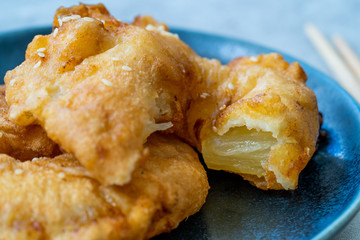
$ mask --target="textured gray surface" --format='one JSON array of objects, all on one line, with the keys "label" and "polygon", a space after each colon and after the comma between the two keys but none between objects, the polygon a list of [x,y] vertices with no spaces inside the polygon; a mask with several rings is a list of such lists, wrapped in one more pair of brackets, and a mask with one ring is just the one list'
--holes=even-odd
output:
[{"label": "textured gray surface", "polygon": [[[128,21],[138,14],[149,14],[171,26],[228,36],[247,40],[270,47],[293,56],[306,62],[328,75],[332,75],[303,32],[304,23],[312,22],[329,38],[336,33],[342,35],[360,56],[360,33],[358,26],[360,26],[360,0],[318,0],[314,1],[306,0],[278,0],[274,1],[262,0],[221,0],[197,1],[193,0],[171,1],[165,1],[155,0],[151,1],[141,0],[116,1],[104,0],[103,2],[117,18]],[[50,25],[54,11],[61,5],[70,6],[79,2],[72,0],[63,1],[57,0],[50,1],[38,0],[14,0],[10,1],[0,0],[0,8],[3,12],[0,16],[0,32],[29,27]],[[360,239],[360,213],[354,219],[335,239],[340,240],[351,240]],[[97,3],[98,1],[89,0],[82,2],[91,3]]]}]

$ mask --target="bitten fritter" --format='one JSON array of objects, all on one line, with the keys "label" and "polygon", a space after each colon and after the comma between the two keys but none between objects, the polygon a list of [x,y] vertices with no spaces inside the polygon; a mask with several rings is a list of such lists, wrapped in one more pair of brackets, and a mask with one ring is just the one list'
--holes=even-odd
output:
[{"label": "bitten fritter", "polygon": [[196,122],[192,124],[197,130],[205,162],[209,168],[237,173],[261,189],[293,189],[297,187],[299,174],[304,168],[314,153],[319,130],[319,117],[316,96],[305,84],[307,77],[298,63],[289,64],[278,54],[268,54],[255,57],[245,57],[233,60],[229,65],[231,69],[230,78],[219,85],[214,82],[215,93],[209,92],[209,98],[194,104],[190,110],[190,119],[204,119],[202,111],[211,112],[206,121],[200,122],[202,126],[196,126]]},{"label": "bitten fritter", "polygon": [[22,162],[5,155],[0,155],[0,227],[0,239],[68,239],[147,239],[161,233],[170,231],[178,226],[179,222],[198,211],[204,203],[209,188],[205,171],[202,166],[195,151],[188,145],[171,136],[152,135],[145,146],[149,149],[149,158],[143,166],[135,170],[131,182],[123,186],[104,186],[90,176],[89,172],[70,154],[60,155],[52,159],[46,158]]}]

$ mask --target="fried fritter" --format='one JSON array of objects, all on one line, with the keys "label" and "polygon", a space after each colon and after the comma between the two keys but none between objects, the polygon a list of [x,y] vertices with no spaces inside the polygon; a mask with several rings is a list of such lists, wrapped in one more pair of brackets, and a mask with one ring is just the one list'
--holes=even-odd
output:
[{"label": "fried fritter", "polygon": [[[198,137],[201,143],[204,160],[209,168],[238,173],[261,189],[296,189],[298,182],[298,176],[311,158],[314,152],[319,130],[319,120],[316,96],[305,84],[307,77],[298,63],[289,64],[278,54],[269,54],[256,57],[245,57],[233,60],[229,65],[232,72],[227,81],[223,81],[220,86],[215,82],[213,88],[216,92],[208,94],[216,96],[195,103],[189,110],[189,119],[193,119],[191,126],[197,127]],[[208,115],[203,111],[207,111],[213,115]]]},{"label": "fried fritter", "polygon": [[46,158],[31,161],[21,162],[6,155],[0,155],[0,229],[0,239],[141,239],[148,238],[175,228],[182,220],[198,211],[204,203],[209,188],[205,171],[202,166],[195,151],[188,145],[171,136],[152,135],[146,144],[150,152],[148,161],[140,168],[136,169],[129,184],[122,186],[106,186],[102,185],[91,177],[89,172],[70,154],[60,155],[52,159]]},{"label": "fried fritter", "polygon": [[[141,160],[146,158],[143,145],[149,135],[157,130],[165,130],[175,125],[181,127],[184,118],[183,114],[189,103],[184,79],[191,80],[193,71],[186,52],[193,52],[186,45],[173,36],[166,36],[135,26],[122,23],[116,28],[93,18],[82,18],[68,19],[60,13],[66,10],[61,10],[56,15],[63,19],[58,31],[46,36],[36,36],[27,49],[25,62],[15,69],[7,73],[5,80],[7,87],[7,99],[10,106],[10,119],[21,125],[38,123],[47,131],[48,136],[68,152],[73,153],[80,162],[98,179],[105,184],[124,184],[130,181],[131,174]],[[83,14],[76,7],[75,13]]]},{"label": "fried fritter", "polygon": [[8,106],[6,102],[5,95],[5,86],[0,84],[0,153],[9,155],[17,159],[23,160],[30,159],[43,156],[48,157],[53,157],[61,153],[58,147],[54,142],[49,139],[44,131],[40,126],[36,125],[32,125],[24,127],[15,124],[8,119]]}]

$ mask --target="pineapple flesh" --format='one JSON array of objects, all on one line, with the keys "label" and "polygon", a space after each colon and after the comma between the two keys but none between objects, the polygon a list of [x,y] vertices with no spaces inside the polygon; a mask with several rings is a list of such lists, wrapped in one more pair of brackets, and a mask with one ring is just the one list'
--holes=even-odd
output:
[{"label": "pineapple flesh", "polygon": [[222,136],[214,132],[203,141],[202,145],[203,155],[206,165],[211,169],[254,175],[260,177],[265,174],[264,165],[268,160],[271,147],[277,143],[277,140],[273,137],[271,132],[259,131],[255,129],[250,130],[245,126],[237,127],[232,128]]}]

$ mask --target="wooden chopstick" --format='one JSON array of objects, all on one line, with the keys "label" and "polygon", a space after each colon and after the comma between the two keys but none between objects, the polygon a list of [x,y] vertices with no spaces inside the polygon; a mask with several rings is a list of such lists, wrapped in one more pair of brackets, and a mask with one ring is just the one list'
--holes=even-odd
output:
[{"label": "wooden chopstick", "polygon": [[360,102],[360,83],[356,79],[353,74],[347,66],[325,38],[315,26],[311,24],[307,24],[305,27],[305,32],[320,54],[324,60],[333,72],[337,81],[359,104]]},{"label": "wooden chopstick", "polygon": [[355,74],[358,81],[360,81],[360,61],[359,59],[354,52],[341,36],[337,35],[336,35],[332,37],[333,42],[338,49],[340,53]]}]

